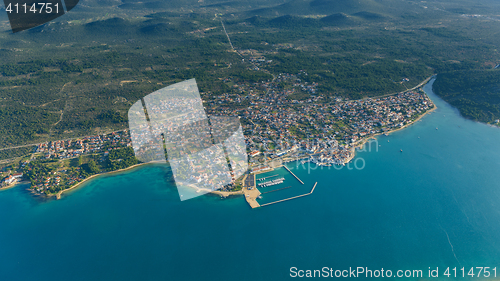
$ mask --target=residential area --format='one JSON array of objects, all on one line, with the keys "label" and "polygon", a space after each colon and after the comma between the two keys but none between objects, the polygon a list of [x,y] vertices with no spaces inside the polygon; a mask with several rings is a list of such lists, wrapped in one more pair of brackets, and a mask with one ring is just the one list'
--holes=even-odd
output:
[{"label": "residential area", "polygon": [[[273,81],[265,81],[249,83],[239,83],[229,78],[225,79],[238,94],[232,92],[220,95],[204,103],[208,116],[238,116],[243,129],[250,170],[256,172],[266,168],[270,160],[312,162],[318,165],[344,165],[354,157],[354,148],[373,136],[389,132],[407,126],[434,107],[432,101],[420,90],[405,92],[378,98],[367,98],[360,100],[346,100],[334,95],[318,95],[317,90],[318,83],[305,82],[303,78],[308,75],[304,70],[296,74],[282,73],[276,76]],[[139,151],[137,157],[145,161],[141,154],[153,153],[147,144],[151,141],[145,136],[151,133],[142,126],[132,128],[134,141],[132,142],[130,132],[126,130],[74,139],[47,142],[36,145],[33,153],[1,169],[2,187],[8,187],[20,181],[30,182],[32,191],[37,194],[51,195],[69,188],[93,175],[126,168],[139,163],[132,148],[132,143],[136,143],[143,147]],[[182,111],[184,120],[176,120],[183,124],[191,120],[198,120],[201,105],[185,104],[186,100],[157,103],[154,110],[161,116],[182,105],[184,110],[197,108],[193,114]],[[174,165],[176,169],[188,169],[188,164],[205,172],[194,178],[186,178],[186,182],[198,182],[214,173],[219,175],[220,171],[207,172],[207,163],[211,163],[212,156],[206,155],[197,162]],[[172,152],[179,156],[199,150],[196,146],[205,147],[209,145],[200,139],[194,140]],[[168,151],[169,143],[183,143],[187,133],[176,130],[177,135],[168,135],[163,137]],[[155,124],[153,132],[164,131],[168,128],[177,128],[178,124]],[[230,190],[241,187],[233,177],[232,184],[224,186],[223,190]],[[154,159],[160,157],[165,150],[156,144]],[[206,130],[196,129],[199,125],[192,128],[193,135],[198,135]],[[214,135],[204,137],[203,140],[214,139]],[[209,181],[209,188],[213,190],[213,183]],[[217,167],[221,165],[216,161],[212,165]],[[263,59],[253,61],[259,63]],[[215,180],[224,182],[228,180]]]}]

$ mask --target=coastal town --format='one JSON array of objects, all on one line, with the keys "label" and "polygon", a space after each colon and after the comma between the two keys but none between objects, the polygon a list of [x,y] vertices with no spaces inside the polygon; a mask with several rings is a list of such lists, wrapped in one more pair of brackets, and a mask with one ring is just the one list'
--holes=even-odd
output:
[{"label": "coastal town", "polygon": [[130,136],[128,130],[124,130],[101,135],[88,136],[81,138],[40,143],[34,147],[33,153],[4,166],[0,172],[3,177],[1,184],[1,188],[8,188],[13,186],[17,183],[30,183],[30,190],[35,194],[49,196],[70,188],[94,174],[103,173],[124,168],[137,163],[131,149]]},{"label": "coastal town", "polygon": [[[298,160],[326,166],[347,164],[354,156],[354,148],[378,134],[386,134],[411,124],[424,114],[434,108],[432,101],[419,88],[387,96],[357,100],[346,100],[334,95],[320,95],[317,90],[318,83],[309,83],[302,80],[307,74],[304,70],[296,74],[281,73],[272,81],[264,81],[253,83],[239,83],[228,77],[225,82],[230,83],[237,93],[232,92],[218,96],[203,103],[209,116],[238,116],[243,130],[250,172],[257,173],[269,170],[269,161],[280,161],[285,162]],[[8,188],[19,182],[30,183],[30,189],[34,194],[50,196],[59,194],[94,175],[124,169],[139,163],[132,148],[131,134],[127,129],[106,134],[73,139],[47,142],[36,145],[32,153],[1,167],[2,188]],[[233,178],[231,183],[224,186],[221,191],[237,191],[242,189],[243,181]],[[160,111],[169,109],[170,103],[160,103]],[[192,180],[198,181],[204,178],[201,172],[199,177]]]},{"label": "coastal town", "polygon": [[[328,98],[315,94],[317,83],[302,82],[300,77],[308,74],[302,71],[296,75],[280,74],[274,83],[266,82],[240,85],[234,84],[240,93],[236,98],[227,94],[218,97],[209,104],[210,113],[234,116],[240,116],[252,167],[256,169],[267,161],[278,158],[302,158],[320,165],[344,165],[354,157],[354,148],[373,136],[400,129],[410,124],[434,107],[432,101],[420,90],[413,90],[383,97],[358,100],[344,100],[339,97]],[[288,97],[296,92],[307,93],[308,99],[296,100]],[[249,105],[246,107],[236,107],[231,104],[235,102]],[[285,87],[276,85],[286,81]]]}]

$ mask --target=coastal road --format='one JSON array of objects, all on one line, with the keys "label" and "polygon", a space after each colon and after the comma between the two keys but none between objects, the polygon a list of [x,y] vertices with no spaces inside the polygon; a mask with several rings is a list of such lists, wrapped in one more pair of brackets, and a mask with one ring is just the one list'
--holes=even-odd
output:
[{"label": "coastal road", "polygon": [[[420,83],[416,86],[406,90],[407,91],[403,91],[403,92],[407,92],[412,91],[421,87],[428,83],[436,74],[433,74],[433,75],[427,78]],[[392,93],[379,96],[373,97],[370,98],[380,98],[395,95],[402,92],[395,92],[397,93]],[[344,100],[347,101],[357,101],[355,100]]]},{"label": "coastal road", "polygon": [[37,146],[44,143],[52,141],[64,141],[80,139],[97,135],[108,134],[114,132],[121,132],[125,130],[126,129],[122,129],[122,130],[113,131],[90,135],[76,137],[59,140],[49,140],[42,142],[38,143],[30,144],[15,146],[0,148],[0,151],[5,150],[14,149],[32,146]]}]

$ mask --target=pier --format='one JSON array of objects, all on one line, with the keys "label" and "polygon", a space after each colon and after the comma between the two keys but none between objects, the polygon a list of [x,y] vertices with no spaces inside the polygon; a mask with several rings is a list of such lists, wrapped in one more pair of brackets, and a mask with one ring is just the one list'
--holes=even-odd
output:
[{"label": "pier", "polygon": [[284,179],[285,180],[283,176],[282,178],[278,178],[267,182],[260,183],[257,185],[261,188],[275,185],[283,183]]},{"label": "pier", "polygon": [[270,178],[274,177],[279,176],[279,174],[275,174],[275,175],[264,177],[257,180],[259,181],[263,181]]},{"label": "pier", "polygon": [[260,192],[256,187],[255,178],[255,174],[249,174],[245,181],[245,184],[242,189],[243,189],[243,194],[245,195],[245,199],[250,206],[252,208],[256,208],[260,207],[260,204],[256,200],[261,193]]},{"label": "pier", "polygon": [[282,166],[295,177],[300,183],[305,184],[299,179],[301,178],[299,178],[291,171],[284,165]]},{"label": "pier", "polygon": [[[316,182],[313,187],[311,191],[308,193],[307,193],[300,195],[284,199],[268,203],[260,205],[260,207],[262,207],[287,201],[298,198],[310,195],[313,193],[315,188],[317,184],[317,182]],[[253,206],[252,208],[254,208]]]},{"label": "pier", "polygon": [[288,186],[288,187],[281,188],[265,192],[261,193],[264,194],[269,193],[281,190],[287,189],[291,187],[292,186]]}]

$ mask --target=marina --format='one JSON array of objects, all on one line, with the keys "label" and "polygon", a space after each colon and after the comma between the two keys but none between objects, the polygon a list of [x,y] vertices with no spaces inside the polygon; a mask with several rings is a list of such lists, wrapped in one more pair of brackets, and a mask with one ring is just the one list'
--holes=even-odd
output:
[{"label": "marina", "polygon": [[[261,193],[256,187],[263,188],[281,184],[285,181],[285,177],[282,176],[278,178],[274,178],[280,175],[276,174],[269,176],[263,177],[259,179],[255,179],[255,174],[250,174],[245,180],[245,186],[243,189],[243,193],[245,194],[245,198],[247,202],[251,208],[256,208],[269,205],[278,203],[302,197],[312,194],[315,188],[317,183],[315,183],[311,191],[307,193],[301,195],[295,196],[264,204],[260,205],[257,201],[257,199],[262,199],[261,194],[265,194],[282,190],[288,189],[293,186],[289,186],[280,188]],[[305,183],[297,176],[287,167],[284,165],[280,166],[285,169],[293,176],[302,184]],[[256,183],[258,181],[262,181],[271,178],[275,179],[264,182]]]},{"label": "marina", "polygon": [[[279,174],[275,174],[257,179],[255,174],[252,174],[244,179],[245,187],[243,188],[243,192],[245,196],[245,199],[251,208],[257,208],[261,206],[257,201],[257,199],[262,199],[261,194],[264,194],[287,189],[291,187],[291,186],[276,189],[262,193],[258,190],[257,186],[261,188],[282,184],[286,179],[282,176],[278,178]],[[263,205],[267,205],[290,200],[308,195],[314,190],[315,185],[311,191],[311,192],[297,196],[292,197],[265,204]],[[285,169],[293,176],[303,185],[305,183],[297,176],[287,167],[284,165],[280,166]],[[269,181],[257,183],[257,182],[267,180]],[[268,180],[272,178],[275,179]]]}]

